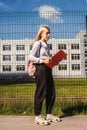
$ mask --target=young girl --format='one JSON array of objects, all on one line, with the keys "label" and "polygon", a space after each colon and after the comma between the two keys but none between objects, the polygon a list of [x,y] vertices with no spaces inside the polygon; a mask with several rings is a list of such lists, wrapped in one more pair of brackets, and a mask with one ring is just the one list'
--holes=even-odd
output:
[{"label": "young girl", "polygon": [[[60,118],[56,116],[55,117],[52,113],[52,109],[54,104],[55,98],[55,89],[52,73],[52,69],[51,69],[44,64],[47,63],[51,62],[51,58],[49,49],[47,43],[48,40],[50,35],[50,28],[44,25],[45,26],[41,26],[40,29],[39,29],[35,39],[35,42],[29,56],[29,60],[33,62],[34,63],[36,67],[35,78],[36,88],[34,100],[34,107],[35,119],[35,123],[42,125],[48,125],[50,121],[51,123],[52,121],[56,122],[60,121]],[[46,105],[46,119],[45,119],[41,116],[42,104],[45,99]]]}]

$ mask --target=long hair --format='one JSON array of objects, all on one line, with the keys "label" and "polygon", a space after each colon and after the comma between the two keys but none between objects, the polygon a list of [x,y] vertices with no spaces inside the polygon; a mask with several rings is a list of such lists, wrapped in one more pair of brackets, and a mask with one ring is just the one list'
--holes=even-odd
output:
[{"label": "long hair", "polygon": [[46,25],[42,25],[39,29],[35,38],[34,42],[35,42],[41,39],[41,36],[42,34],[46,29],[50,31],[50,28],[47,26]]}]

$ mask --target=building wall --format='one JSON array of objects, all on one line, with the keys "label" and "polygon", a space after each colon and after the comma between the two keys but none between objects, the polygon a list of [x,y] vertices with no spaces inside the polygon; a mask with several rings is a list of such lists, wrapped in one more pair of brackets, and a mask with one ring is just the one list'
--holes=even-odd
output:
[{"label": "building wall", "polygon": [[[60,62],[58,66],[57,65],[54,69],[53,67],[53,73],[55,77],[59,77],[63,78],[62,77],[66,78],[69,77],[67,78],[72,77],[85,77],[85,73],[84,60],[85,60],[84,57],[84,47],[83,40],[79,39],[64,39],[60,40],[62,39],[55,40],[54,38],[54,42],[52,39],[53,44],[52,42],[53,52],[54,50],[56,51],[52,53],[55,53],[58,49],[59,51],[58,45],[61,44],[63,45],[64,44],[66,45],[66,49],[61,49],[64,50],[67,54],[67,58],[66,60],[62,60],[62,62]],[[72,70],[72,64],[80,64],[80,70]],[[64,64],[67,65],[67,69],[66,70],[62,69],[64,70],[59,70],[59,65],[62,65]],[[76,59],[76,60],[71,58],[72,54],[76,54],[78,55],[79,53],[80,59]],[[79,49],[72,49],[71,46],[74,45],[78,45],[79,43]]]},{"label": "building wall", "polygon": [[[50,51],[52,55],[56,53],[57,51],[61,49],[67,53],[67,59],[62,60],[58,65],[53,68],[53,73],[54,77],[61,78],[77,78],[84,77],[86,76],[85,71],[85,65],[84,48],[84,42],[83,37],[78,36],[80,35],[79,33],[75,39],[59,39],[51,38],[48,42],[48,44],[50,44],[52,48],[51,47]],[[28,56],[30,52],[31,44],[32,46],[33,40],[31,39],[26,39],[22,40],[0,40],[0,75],[3,74],[27,74],[27,66]],[[3,56],[5,56],[7,55],[11,56],[11,60],[3,60]],[[7,66],[5,65],[9,65],[11,66],[11,70],[9,71],[3,68],[3,66]],[[9,46],[9,45],[11,46],[11,50],[3,50],[4,46]],[[72,59],[72,55],[78,55],[79,59]],[[80,47],[78,48],[73,48],[72,50],[72,46],[76,45],[74,46],[78,45]],[[19,60],[21,56],[24,56],[24,60]],[[20,46],[25,48],[23,49],[24,48],[18,50],[17,47],[21,48],[20,47]],[[22,68],[21,70],[19,66],[22,66]],[[72,65],[74,66],[73,68],[72,69]],[[19,56],[19,59],[18,57],[16,56]],[[75,67],[74,64],[75,65],[77,66]],[[18,66],[19,68],[16,67]],[[16,59],[18,58],[18,60]],[[24,65],[24,69],[23,67]]]}]

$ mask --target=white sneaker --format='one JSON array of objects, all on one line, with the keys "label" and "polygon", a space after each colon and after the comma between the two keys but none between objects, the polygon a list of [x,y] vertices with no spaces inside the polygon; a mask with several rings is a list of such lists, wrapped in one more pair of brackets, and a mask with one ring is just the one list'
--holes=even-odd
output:
[{"label": "white sneaker", "polygon": [[34,122],[37,124],[42,125],[46,126],[44,125],[49,125],[50,124],[49,121],[45,120],[41,115],[37,116],[36,115]]},{"label": "white sneaker", "polygon": [[60,122],[61,120],[62,119],[58,117],[53,115],[54,114],[47,114],[46,120],[47,120],[51,122]]}]

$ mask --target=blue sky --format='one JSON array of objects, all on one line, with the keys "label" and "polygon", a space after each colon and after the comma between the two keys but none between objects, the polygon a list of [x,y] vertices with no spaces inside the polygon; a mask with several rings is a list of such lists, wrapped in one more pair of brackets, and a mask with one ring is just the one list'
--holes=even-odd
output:
[{"label": "blue sky", "polygon": [[19,10],[23,11],[26,10],[31,11],[35,9],[36,8],[40,8],[38,7],[42,6],[46,5],[51,6],[55,8],[59,8],[61,11],[68,10],[87,10],[87,0],[0,0],[0,10],[17,10],[15,11]]},{"label": "blue sky", "polygon": [[[51,37],[60,38],[70,38],[75,37],[77,33],[81,30],[85,30],[85,15],[87,15],[87,0],[0,0],[0,12],[10,12],[10,13],[14,11],[14,12],[19,11],[28,11],[28,14],[28,15],[24,13],[20,14],[21,13],[9,14],[9,17],[7,13],[3,14],[0,14],[0,38],[5,39],[15,39],[34,38],[37,31],[40,25],[45,24],[51,27]],[[64,12],[67,12],[67,11],[69,12],[64,14]],[[31,13],[33,12],[37,12],[35,14],[33,13]],[[32,12],[29,14],[29,10],[30,11]],[[73,15],[73,11],[75,12]],[[71,11],[71,15],[70,13]]]}]

